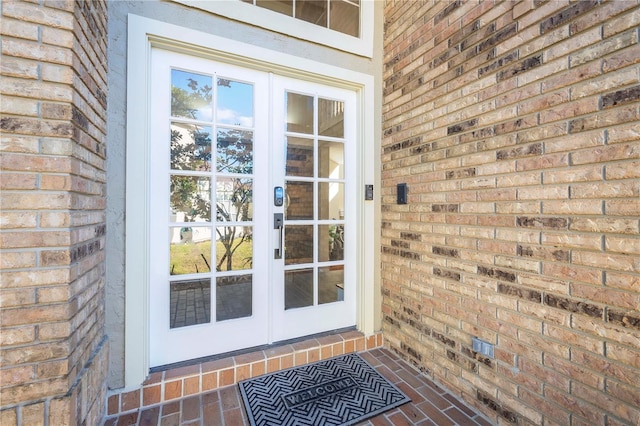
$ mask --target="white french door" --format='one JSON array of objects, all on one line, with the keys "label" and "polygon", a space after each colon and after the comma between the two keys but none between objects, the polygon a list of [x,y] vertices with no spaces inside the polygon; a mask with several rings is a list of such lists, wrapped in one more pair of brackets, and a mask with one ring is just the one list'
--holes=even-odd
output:
[{"label": "white french door", "polygon": [[276,234],[276,240],[282,238],[284,253],[281,259],[273,259],[274,283],[272,290],[272,339],[277,341],[355,325],[355,270],[354,266],[355,229],[353,218],[355,211],[355,161],[345,161],[355,157],[355,93],[346,90],[284,77],[274,77],[272,86],[274,111],[273,152],[278,154],[273,161],[271,171],[275,186],[283,186],[285,195],[283,206],[274,208],[274,215],[282,214],[284,221],[283,235]]},{"label": "white french door", "polygon": [[150,286],[149,297],[150,361],[151,367],[247,348],[343,327],[355,325],[355,227],[352,223],[355,211],[354,162],[346,161],[355,154],[355,94],[351,91],[279,76],[268,73],[152,48],[149,132],[151,140],[150,173]]}]

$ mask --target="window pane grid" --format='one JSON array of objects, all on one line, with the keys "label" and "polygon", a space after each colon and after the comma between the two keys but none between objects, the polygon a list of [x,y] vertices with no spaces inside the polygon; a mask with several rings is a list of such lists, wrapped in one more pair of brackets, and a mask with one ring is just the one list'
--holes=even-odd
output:
[{"label": "window pane grid", "polygon": [[360,37],[360,0],[241,0],[244,2],[304,21],[321,27],[328,28],[349,35],[356,37]]},{"label": "window pane grid", "polygon": [[285,167],[285,191],[287,198],[285,205],[285,309],[301,308],[344,300],[344,208],[345,204],[344,145],[344,102],[301,93],[286,92],[287,109]]},{"label": "window pane grid", "polygon": [[[172,300],[171,327],[181,327],[252,316],[253,226],[253,177],[254,105],[253,84],[211,74],[173,68],[172,72],[170,125],[171,131],[170,170],[169,174],[171,214],[169,223],[171,294]],[[174,281],[178,276],[182,281]]]}]

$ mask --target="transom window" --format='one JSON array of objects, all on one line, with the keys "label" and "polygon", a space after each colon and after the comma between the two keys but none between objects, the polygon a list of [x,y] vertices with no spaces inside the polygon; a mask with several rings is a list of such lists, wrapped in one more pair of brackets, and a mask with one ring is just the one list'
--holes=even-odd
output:
[{"label": "transom window", "polygon": [[242,0],[243,2],[267,9],[317,25],[349,35],[356,37],[360,37],[360,0]]},{"label": "transom window", "polygon": [[[170,0],[189,7],[202,10],[272,31],[358,55],[373,57],[374,9],[380,2],[368,0],[237,0],[215,1],[191,0]],[[237,29],[242,32],[242,26]]]}]

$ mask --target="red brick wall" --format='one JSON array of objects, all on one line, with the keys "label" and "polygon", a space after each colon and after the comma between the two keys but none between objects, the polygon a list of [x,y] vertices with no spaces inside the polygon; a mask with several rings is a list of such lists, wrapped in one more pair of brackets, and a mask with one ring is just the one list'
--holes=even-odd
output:
[{"label": "red brick wall", "polygon": [[[449,1],[387,1],[385,5],[385,37],[382,176],[382,260],[384,335],[388,346],[454,391],[498,423],[581,425],[637,425],[640,421],[640,110],[640,8],[637,1],[531,1],[507,2]],[[482,356],[472,350],[472,336],[495,345],[495,358]],[[408,183],[408,204],[396,204],[396,184]]]},{"label": "red brick wall", "polygon": [[0,128],[2,132],[1,259],[2,270],[0,344],[0,424],[98,424],[104,413],[107,347],[104,332],[104,287],[106,84],[106,1],[54,1],[34,2],[2,1],[2,113]]}]

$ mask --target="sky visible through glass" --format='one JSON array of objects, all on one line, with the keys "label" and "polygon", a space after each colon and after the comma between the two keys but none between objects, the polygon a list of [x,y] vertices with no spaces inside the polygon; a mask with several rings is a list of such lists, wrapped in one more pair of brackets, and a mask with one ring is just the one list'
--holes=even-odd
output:
[{"label": "sky visible through glass", "polygon": [[[220,84],[216,85],[217,93],[217,121],[222,124],[226,124],[253,127],[253,85],[222,78],[218,78]],[[193,93],[193,88],[190,87],[191,81],[196,81],[198,89],[206,86],[213,87],[213,76],[177,70],[172,70],[172,85],[189,93]],[[205,121],[210,121],[213,119],[211,105],[198,108],[197,119]]]}]

